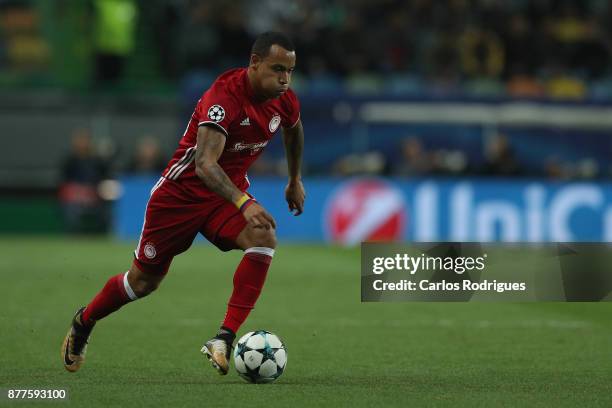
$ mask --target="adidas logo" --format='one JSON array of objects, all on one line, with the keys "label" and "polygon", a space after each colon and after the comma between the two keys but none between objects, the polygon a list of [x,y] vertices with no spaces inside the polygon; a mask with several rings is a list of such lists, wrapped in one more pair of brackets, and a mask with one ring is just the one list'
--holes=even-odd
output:
[{"label": "adidas logo", "polygon": [[242,126],[248,126],[250,125],[250,121],[248,117],[244,119],[240,124]]}]

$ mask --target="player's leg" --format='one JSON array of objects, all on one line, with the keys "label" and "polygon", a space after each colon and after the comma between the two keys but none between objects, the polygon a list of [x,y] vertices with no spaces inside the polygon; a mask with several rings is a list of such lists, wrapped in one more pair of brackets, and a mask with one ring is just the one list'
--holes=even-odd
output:
[{"label": "player's leg", "polygon": [[116,311],[126,304],[148,295],[158,287],[165,274],[154,274],[142,272],[134,263],[129,271],[111,277],[87,306],[79,309],[73,319],[72,324],[65,338],[62,348],[62,353],[65,368],[69,371],[74,372],[78,370],[84,361],[88,340],[95,323],[99,320]]},{"label": "player's leg", "polygon": [[73,372],[79,369],[84,360],[88,340],[95,323],[116,311],[126,304],[148,295],[158,287],[167,272],[173,257],[187,249],[191,244],[199,228],[194,222],[200,210],[192,204],[182,202],[169,190],[171,186],[165,189],[161,180],[153,190],[147,207],[141,238],[134,254],[135,260],[129,271],[111,277],[86,307],[79,309],[74,317],[70,328],[62,346],[62,356],[65,368]]},{"label": "player's leg", "polygon": [[[255,228],[242,223],[240,232],[235,239],[235,245],[245,251],[244,255],[235,272],[233,280],[233,290],[229,300],[224,321],[217,335],[206,343],[202,349],[218,372],[223,375],[228,374],[230,355],[233,342],[240,327],[254,307],[263,287],[276,245],[275,229]],[[230,225],[225,227],[225,239],[232,236],[231,230],[237,230]],[[235,223],[241,224],[240,217]],[[220,239],[224,237],[222,232]]]},{"label": "player's leg", "polygon": [[233,291],[228,303],[227,312],[222,326],[236,334],[254,307],[263,287],[276,247],[276,235],[274,229],[256,228],[249,225],[245,227],[236,239],[237,245],[244,250],[244,255],[235,272],[233,280]]},{"label": "player's leg", "polygon": [[85,308],[81,316],[81,324],[87,327],[93,327],[97,321],[116,311],[124,305],[148,295],[158,288],[165,275],[170,263],[168,262],[156,270],[142,271],[143,267],[138,267],[136,260],[127,272],[111,277],[102,289]]}]

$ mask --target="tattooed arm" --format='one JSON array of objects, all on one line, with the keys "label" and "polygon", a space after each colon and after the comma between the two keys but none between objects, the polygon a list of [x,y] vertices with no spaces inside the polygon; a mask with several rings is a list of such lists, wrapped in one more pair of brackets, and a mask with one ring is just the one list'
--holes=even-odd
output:
[{"label": "tattooed arm", "polygon": [[218,163],[218,161],[224,149],[226,137],[221,131],[207,126],[202,126],[198,128],[197,141],[197,145],[195,158],[196,174],[200,178],[207,188],[229,201],[235,203],[243,194],[233,183]]},{"label": "tattooed arm", "polygon": [[221,131],[207,126],[202,126],[198,128],[197,141],[197,145],[195,158],[196,174],[202,181],[206,187],[220,196],[229,201],[236,204],[249,224],[256,227],[263,227],[267,229],[271,227],[275,228],[275,223],[273,218],[266,211],[262,206],[255,202],[248,206],[242,207],[243,201],[245,194],[236,187],[218,163],[218,161],[224,149],[226,137]]}]

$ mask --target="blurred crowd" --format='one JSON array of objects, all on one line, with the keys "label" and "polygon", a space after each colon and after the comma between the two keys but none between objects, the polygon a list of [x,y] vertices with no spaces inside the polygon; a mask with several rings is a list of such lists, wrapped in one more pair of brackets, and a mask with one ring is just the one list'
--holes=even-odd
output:
[{"label": "blurred crowd", "polygon": [[120,162],[120,155],[111,139],[94,140],[90,129],[86,127],[78,127],[73,130],[71,137],[71,145],[60,165],[60,182],[58,188],[58,197],[61,205],[64,224],[67,232],[76,233],[104,232],[109,229],[111,218],[111,202],[121,194],[121,188],[116,179],[120,173],[134,175],[157,176],[165,169],[168,158],[162,150],[158,141],[154,136],[147,135],[140,138],[135,149],[125,163]]},{"label": "blurred crowd", "polygon": [[194,2],[182,9],[175,4],[175,13],[186,11],[186,21],[178,18],[177,33],[210,31],[212,36],[204,36],[205,47],[192,44],[193,35],[189,34],[181,44],[189,43],[197,52],[186,52],[188,70],[198,66],[210,70],[212,60],[223,66],[230,57],[235,64],[244,61],[245,48],[241,46],[261,30],[278,29],[291,33],[295,40],[300,62],[299,70],[318,87],[335,86],[340,78],[349,90],[439,94],[464,93],[475,95],[507,95],[521,97],[583,98],[609,84],[611,72],[609,66],[612,44],[612,2],[598,0],[460,0],[432,1],[428,0],[332,1],[305,0],[294,2],[265,0],[254,2],[233,3],[231,7],[222,2]]},{"label": "blurred crowd", "polygon": [[[604,169],[596,158],[587,156],[569,158],[550,148],[547,156],[534,161],[517,154],[513,145],[521,145],[518,141],[501,132],[496,132],[481,139],[477,148],[465,145],[441,146],[429,143],[427,138],[416,134],[400,135],[386,144],[384,149],[372,149],[361,153],[351,152],[343,155],[339,152],[337,160],[320,169],[313,169],[305,162],[304,175],[335,175],[339,176],[366,175],[402,176],[411,177],[427,176],[528,177],[547,178],[553,180],[581,180],[607,178],[612,178],[612,167]],[[164,149],[155,135],[142,135],[131,152],[120,152],[110,139],[94,139],[89,129],[80,127],[73,130],[71,146],[61,164],[62,184],[76,183],[89,186],[90,193],[81,195],[89,202],[97,194],[96,190],[102,181],[114,178],[122,174],[152,176],[158,176],[165,168],[172,155],[172,150]],[[250,174],[285,176],[287,169],[284,157],[265,153],[250,169]]]},{"label": "blurred crowd", "polygon": [[[306,90],[337,90],[441,95],[460,94],[483,96],[547,97],[565,99],[602,98],[610,94],[612,83],[610,60],[612,53],[612,2],[604,0],[380,0],[376,1],[358,0],[246,0],[230,2],[219,0],[99,0],[50,2],[46,5],[28,0],[0,0],[0,71],[12,65],[44,65],[51,57],[53,49],[74,41],[84,52],[88,43],[94,67],[90,68],[96,81],[117,80],[126,75],[126,65],[146,69],[146,80],[176,81],[195,72],[217,73],[228,66],[245,65],[253,38],[261,31],[275,29],[289,33],[296,43],[299,63],[296,85],[303,83]],[[50,39],[50,18],[57,18],[61,23],[74,26],[72,34],[84,34],[77,38],[64,28],[65,39]],[[133,75],[131,81],[143,76]]]},{"label": "blurred crowd", "polygon": [[[375,175],[405,177],[422,177],[441,176],[452,177],[461,176],[515,178],[536,178],[557,181],[608,179],[612,176],[612,167],[604,168],[594,157],[586,156],[575,159],[562,158],[558,153],[552,152],[541,159],[537,166],[517,154],[513,145],[513,140],[503,133],[494,133],[483,140],[481,151],[473,152],[460,148],[443,148],[427,146],[427,139],[416,135],[410,135],[399,138],[396,148],[397,154],[391,155],[375,150],[362,153],[352,153],[342,157],[333,165],[332,173],[341,176],[364,175]],[[470,159],[475,155],[477,160]]]}]

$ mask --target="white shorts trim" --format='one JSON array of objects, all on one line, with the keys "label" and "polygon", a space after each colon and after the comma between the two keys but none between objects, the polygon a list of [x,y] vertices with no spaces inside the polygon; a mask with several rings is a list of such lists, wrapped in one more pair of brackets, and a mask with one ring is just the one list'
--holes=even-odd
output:
[{"label": "white shorts trim", "polygon": [[145,208],[142,227],[141,232],[137,246],[134,252],[135,258],[138,259],[138,256],[142,242],[142,239],[145,227],[146,219],[146,211],[148,207],[150,199],[153,194],[163,183],[166,179],[163,175],[153,187],[151,190],[149,200],[147,200],[147,204]]}]

